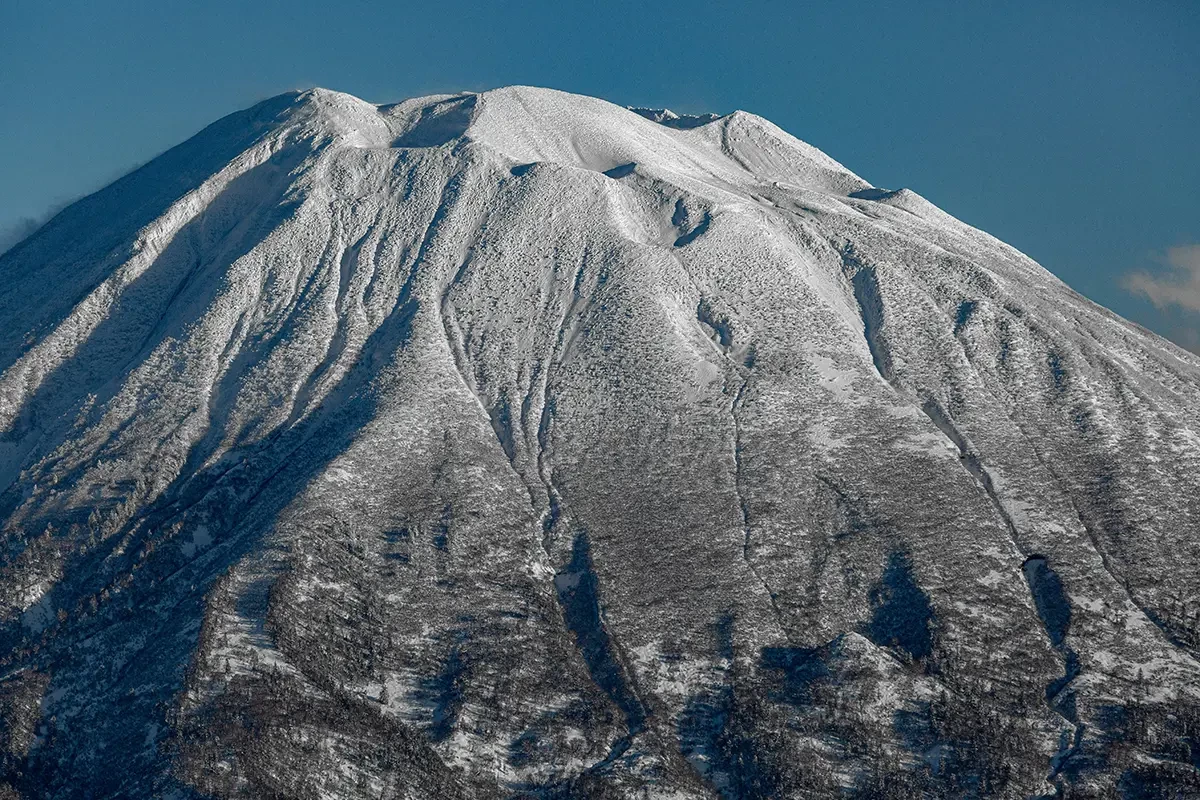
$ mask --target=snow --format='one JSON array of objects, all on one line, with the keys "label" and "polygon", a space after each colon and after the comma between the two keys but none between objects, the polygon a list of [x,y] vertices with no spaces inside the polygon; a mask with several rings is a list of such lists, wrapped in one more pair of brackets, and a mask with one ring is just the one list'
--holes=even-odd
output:
[{"label": "snow", "polygon": [[[513,87],[378,105],[326,89],[291,93],[229,118],[79,205],[0,259],[0,488],[7,558],[0,573],[0,620],[11,627],[10,677],[45,667],[53,682],[28,688],[46,715],[71,711],[71,735],[42,734],[21,768],[110,796],[147,795],[167,772],[211,795],[224,773],[249,793],[353,797],[363,784],[417,797],[519,792],[593,778],[614,796],[701,797],[737,765],[718,749],[736,722],[780,763],[808,759],[848,786],[880,765],[837,738],[856,735],[904,763],[956,764],[946,741],[911,753],[893,721],[942,696],[1011,725],[1011,795],[1042,794],[1064,720],[1043,698],[1077,653],[1082,672],[1069,685],[1090,738],[1099,714],[1142,669],[1150,705],[1183,704],[1200,678],[1194,645],[1200,526],[1200,361],[1076,296],[1033,261],[906,190],[879,190],[825,154],[751,113],[682,116],[543,89]],[[935,665],[867,635],[899,553],[930,608]],[[1055,571],[1071,609],[1065,644],[1052,644],[1021,569],[1035,554]],[[210,719],[226,702],[267,731],[261,763]],[[754,697],[761,718],[730,721],[720,701],[735,688]],[[781,652],[834,679],[766,668],[764,653]],[[104,783],[102,751],[128,760],[129,785]],[[689,719],[713,742],[682,756],[678,730]],[[1088,777],[1102,796],[1132,759]],[[786,681],[812,681],[810,707],[789,700]],[[176,735],[179,766],[152,745]]]}]

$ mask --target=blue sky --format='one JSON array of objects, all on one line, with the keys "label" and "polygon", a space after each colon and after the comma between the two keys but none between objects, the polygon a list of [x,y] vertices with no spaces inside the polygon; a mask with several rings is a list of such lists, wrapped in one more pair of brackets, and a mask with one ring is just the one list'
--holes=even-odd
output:
[{"label": "blue sky", "polygon": [[951,213],[1013,244],[1097,301],[1200,352],[1200,2],[895,2],[486,3],[242,2],[211,0],[201,3],[0,0],[0,244],[65,202],[96,189],[227,113],[284,90],[320,85],[383,103],[421,94],[524,83],[595,95],[625,105],[667,106],[683,112],[748,110],[765,116],[881,187],[910,187]]}]

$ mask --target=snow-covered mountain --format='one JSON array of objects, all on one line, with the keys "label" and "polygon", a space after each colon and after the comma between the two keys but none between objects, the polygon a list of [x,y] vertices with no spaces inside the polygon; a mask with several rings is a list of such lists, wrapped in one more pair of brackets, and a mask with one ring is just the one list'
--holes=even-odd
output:
[{"label": "snow-covered mountain", "polygon": [[4,797],[1031,797],[1197,797],[1200,774],[1200,359],[1084,300],[1030,259],[907,191],[880,189],[754,114],[685,117],[541,89],[517,87],[379,106],[324,89],[285,94],[227,118],[63,213],[0,259],[0,718]]}]

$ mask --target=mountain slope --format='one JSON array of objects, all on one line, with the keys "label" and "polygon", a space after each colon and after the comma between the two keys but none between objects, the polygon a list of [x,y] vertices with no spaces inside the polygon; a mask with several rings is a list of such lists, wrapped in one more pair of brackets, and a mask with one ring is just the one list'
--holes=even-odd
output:
[{"label": "mountain slope", "polygon": [[1025,256],[906,191],[881,190],[754,114],[691,118],[519,86],[378,106],[323,89],[284,95],[227,118],[64,213],[0,260],[0,501],[6,543],[0,575],[5,780],[24,796],[414,797],[581,796],[707,797],[1134,796],[1195,791],[1200,770],[1200,361],[1083,299]]}]

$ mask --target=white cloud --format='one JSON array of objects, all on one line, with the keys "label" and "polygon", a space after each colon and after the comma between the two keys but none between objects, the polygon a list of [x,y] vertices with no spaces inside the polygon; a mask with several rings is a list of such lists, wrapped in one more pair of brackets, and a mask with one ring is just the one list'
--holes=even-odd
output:
[{"label": "white cloud", "polygon": [[1200,243],[1170,248],[1165,255],[1167,270],[1156,275],[1141,271],[1126,275],[1123,282],[1126,289],[1147,298],[1159,309],[1166,309],[1173,306],[1192,311],[1200,312]]}]

